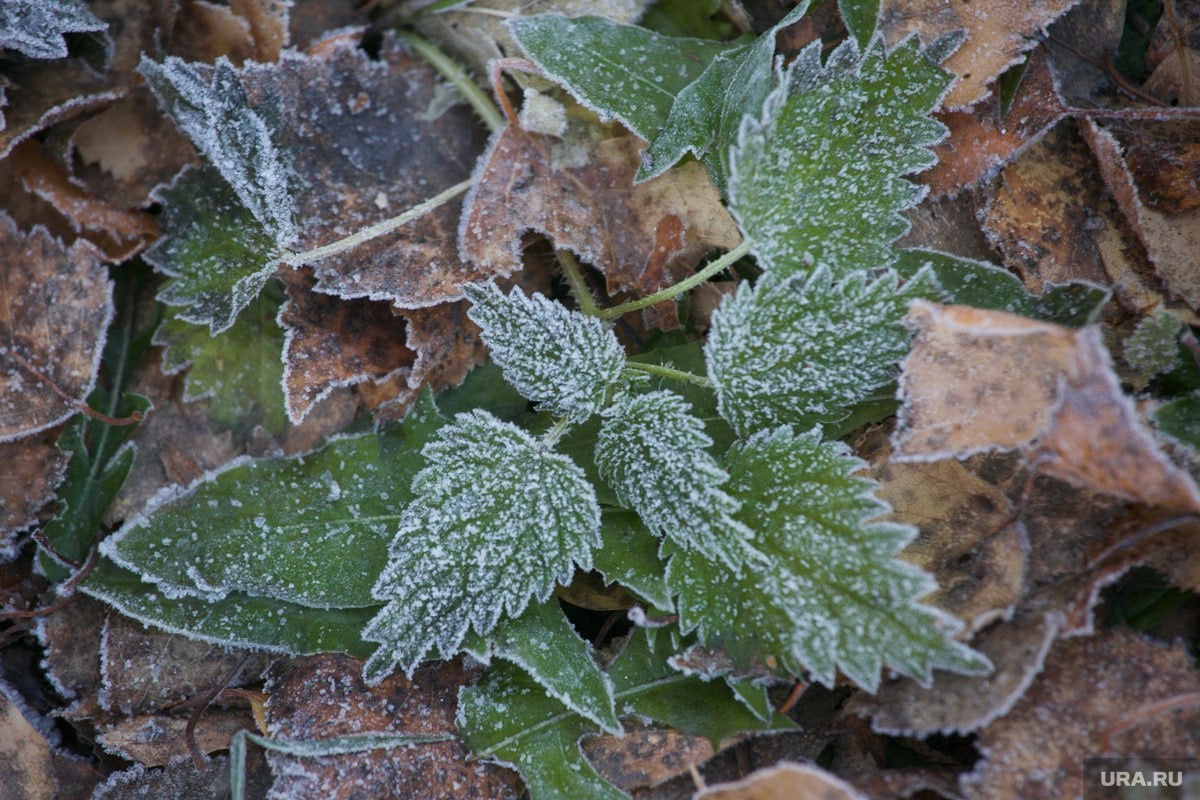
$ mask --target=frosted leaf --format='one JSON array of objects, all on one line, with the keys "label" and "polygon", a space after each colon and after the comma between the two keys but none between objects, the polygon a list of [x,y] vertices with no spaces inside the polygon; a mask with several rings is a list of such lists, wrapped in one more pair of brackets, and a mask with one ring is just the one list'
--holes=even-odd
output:
[{"label": "frosted leaf", "polygon": [[282,300],[278,293],[264,292],[243,311],[230,328],[213,337],[206,326],[198,326],[180,319],[177,312],[168,311],[153,338],[153,345],[163,347],[163,372],[169,376],[187,370],[182,400],[189,402],[207,397],[213,398],[211,416],[221,424],[234,427],[253,415],[268,432],[281,433],[287,422],[282,385],[283,371],[282,355],[284,332],[275,320]]},{"label": "frosted leaf", "polygon": [[716,390],[720,412],[743,437],[762,429],[790,423],[803,429],[844,418],[854,404],[867,398],[894,378],[896,365],[907,351],[911,333],[903,324],[909,302],[916,297],[937,297],[938,290],[929,270],[923,270],[899,288],[896,276],[890,273],[869,282],[865,272],[855,273],[834,285],[827,267],[822,266],[806,281],[767,282],[754,288],[743,282],[735,296],[726,299],[716,316],[705,348],[709,373]]},{"label": "frosted leaf", "polygon": [[743,561],[746,541],[754,534],[734,517],[741,505],[722,488],[729,476],[706,450],[713,443],[683,397],[666,390],[618,398],[607,411],[596,445],[596,463],[604,480],[613,487],[621,504],[637,512],[649,530],[737,569]]},{"label": "frosted leaf", "polygon": [[945,127],[931,117],[951,79],[920,52],[912,39],[886,54],[878,37],[861,53],[852,38],[833,51],[823,65],[819,40],[803,50],[779,76],[779,82],[760,110],[743,122],[732,156],[729,186],[730,205],[763,268],[780,279],[824,264],[837,280],[853,271],[887,266],[896,259],[890,244],[909,228],[900,212],[916,203],[925,192],[901,177],[933,165],[935,158],[929,148],[945,136]]},{"label": "frosted leaf", "polygon": [[100,31],[106,30],[107,24],[96,18],[80,0],[4,0],[0,5],[0,49],[16,50],[31,58],[42,59],[65,59],[69,54],[64,34]]},{"label": "frosted leaf", "polygon": [[404,506],[413,498],[406,486],[421,466],[420,449],[442,422],[429,397],[423,398],[400,426],[383,433],[337,438],[313,454],[291,458],[239,459],[200,479],[185,491],[168,491],[154,498],[142,514],[134,517],[100,546],[104,555],[171,594],[218,599],[234,591],[313,607],[342,608],[377,605],[371,589],[387,561],[387,547]]},{"label": "frosted leaf", "polygon": [[875,32],[880,12],[881,0],[838,0],[838,9],[848,31],[861,49],[867,47]]},{"label": "frosted leaf", "polygon": [[593,550],[599,543],[599,510],[592,487],[578,465],[520,429],[481,410],[456,416],[423,451],[426,464],[412,483],[413,501],[405,510],[390,548],[390,561],[374,587],[374,596],[388,603],[363,631],[364,638],[381,644],[363,670],[369,681],[379,681],[398,665],[410,673],[430,650],[445,659],[457,653],[470,627],[482,635],[494,629],[501,615],[518,616],[533,599],[546,600],[556,583],[568,580],[576,565],[590,570]]},{"label": "frosted leaf", "polygon": [[1174,316],[1162,310],[1140,321],[1134,331],[1125,341],[1123,351],[1125,361],[1134,370],[1134,376],[1139,388],[1143,387],[1156,376],[1170,371],[1179,365],[1179,336],[1184,325]]},{"label": "frosted leaf", "polygon": [[668,567],[667,582],[678,595],[677,605],[683,630],[697,629],[702,643],[721,647],[740,665],[776,661],[795,676],[808,672],[814,679],[832,688],[838,670],[868,691],[876,691],[884,665],[927,684],[933,667],[977,674],[991,669],[987,659],[951,638],[960,625],[952,617],[918,602],[936,586],[928,574],[893,557],[917,532],[909,525],[868,521],[889,509],[871,494],[876,483],[853,475],[865,465],[838,442],[822,442],[818,430],[797,435],[787,426],[757,433],[729,452],[730,492],[746,502],[739,517],[757,533],[747,565],[740,575],[695,551],[677,551]]},{"label": "frosted leaf", "polygon": [[539,402],[539,407],[579,422],[598,411],[604,403],[607,389],[619,379],[625,364],[624,351],[610,327],[598,319],[573,311],[541,295],[527,296],[517,287],[506,297],[494,284],[480,285],[465,286],[464,293],[473,305],[467,315],[482,329],[482,339],[490,350],[492,360],[501,367],[506,381],[528,399]]},{"label": "frosted leaf", "polygon": [[273,141],[271,128],[259,111],[251,109],[237,70],[222,56],[212,68],[169,56],[160,64],[143,56],[139,70],[168,114],[228,183],[239,200],[266,229],[280,248],[287,246],[296,236],[293,199],[290,189],[291,172]]},{"label": "frosted leaf", "polygon": [[664,579],[666,565],[658,556],[660,540],[649,532],[636,514],[621,509],[605,508],[601,522],[602,546],[595,554],[594,566],[607,582],[620,584],[636,593],[657,608],[666,611],[674,610],[673,599]]}]

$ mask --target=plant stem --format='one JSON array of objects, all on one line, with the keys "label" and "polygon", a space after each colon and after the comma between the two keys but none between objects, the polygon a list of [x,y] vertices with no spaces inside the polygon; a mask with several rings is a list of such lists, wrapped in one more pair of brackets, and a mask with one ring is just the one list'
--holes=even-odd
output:
[{"label": "plant stem", "polygon": [[583,275],[578,263],[572,253],[564,249],[557,249],[555,253],[567,280],[571,291],[582,312],[590,316],[596,316],[600,310],[584,279]]},{"label": "plant stem", "polygon": [[707,387],[713,386],[710,379],[706,377],[664,366],[631,361],[626,363],[626,369],[694,384]]},{"label": "plant stem", "polygon": [[337,241],[301,253],[285,252],[280,258],[281,263],[296,267],[349,250],[361,244],[388,233],[432,211],[471,188],[472,180],[468,179],[453,186],[396,216],[375,224]]},{"label": "plant stem", "polygon": [[472,80],[463,67],[427,40],[415,34],[407,32],[400,34],[400,38],[431,65],[440,74],[454,85],[491,130],[496,131],[504,126],[505,120],[500,111],[483,90]]},{"label": "plant stem", "polygon": [[749,239],[745,239],[739,245],[704,267],[702,270],[678,283],[643,298],[599,311],[597,316],[606,319],[612,319],[627,313],[655,305],[665,300],[671,299],[697,286],[725,269],[748,253],[752,247]]}]

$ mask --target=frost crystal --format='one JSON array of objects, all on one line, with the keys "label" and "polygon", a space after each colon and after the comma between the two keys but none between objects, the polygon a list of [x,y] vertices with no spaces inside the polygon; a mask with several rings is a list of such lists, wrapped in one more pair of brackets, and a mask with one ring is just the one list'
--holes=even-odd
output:
[{"label": "frost crystal", "polygon": [[288,246],[296,237],[293,202],[289,184],[291,175],[272,139],[272,131],[263,116],[251,108],[237,71],[225,58],[218,59],[210,73],[205,65],[194,65],[170,55],[160,64],[143,57],[139,70],[167,112],[228,183],[240,201],[270,233],[279,247]]},{"label": "frost crystal", "polygon": [[893,557],[916,533],[909,525],[868,521],[889,509],[871,494],[875,482],[852,476],[864,463],[847,455],[845,445],[821,441],[818,430],[797,435],[787,426],[757,433],[729,452],[730,492],[746,502],[739,517],[757,533],[746,569],[738,576],[697,552],[683,551],[676,554],[668,567],[668,583],[678,595],[680,622],[685,630],[698,629],[701,641],[721,647],[741,665],[778,659],[785,669],[797,675],[806,670],[817,680],[832,687],[838,670],[871,692],[877,689],[883,665],[928,684],[932,666],[976,674],[990,669],[987,659],[951,638],[959,625],[952,617],[917,602],[936,586],[930,575]]},{"label": "frost crystal", "polygon": [[917,203],[924,191],[901,177],[933,165],[935,158],[928,147],[943,138],[946,129],[931,117],[951,79],[919,51],[913,38],[885,55],[882,41],[877,37],[863,53],[850,38],[821,63],[821,42],[805,48],[780,76],[781,83],[767,98],[760,118],[746,117],[731,157],[730,206],[753,245],[758,262],[777,277],[786,277],[825,264],[837,279],[857,270],[887,266],[896,259],[889,245],[909,227],[899,212]]},{"label": "frost crystal", "polygon": [[520,429],[483,411],[458,415],[423,451],[426,463],[411,485],[416,500],[405,510],[390,549],[390,561],[374,588],[375,597],[388,603],[363,631],[364,638],[381,644],[364,669],[368,680],[379,681],[398,664],[410,673],[431,649],[446,659],[457,652],[470,626],[483,635],[496,626],[501,614],[519,615],[533,598],[546,600],[556,583],[569,579],[575,564],[590,570],[593,550],[599,543],[600,511],[592,488],[579,466]]},{"label": "frost crystal", "polygon": [[736,295],[726,300],[715,317],[705,349],[709,372],[717,392],[719,412],[742,435],[788,423],[804,428],[845,417],[852,406],[892,380],[896,363],[907,351],[911,333],[902,324],[911,298],[937,296],[938,289],[928,270],[922,270],[898,290],[894,273],[869,282],[864,272],[855,273],[834,286],[828,269],[820,266],[808,281],[769,281],[755,288],[743,283]]},{"label": "frost crystal", "polygon": [[66,58],[69,53],[63,34],[106,30],[107,24],[96,18],[80,0],[4,0],[0,5],[0,49],[14,49],[31,58],[44,59]]},{"label": "frost crystal", "polygon": [[606,419],[597,439],[596,462],[604,479],[614,488],[620,503],[636,511],[651,531],[721,561],[735,570],[743,563],[745,542],[754,534],[733,516],[741,505],[721,488],[729,476],[706,450],[712,442],[684,399],[669,391],[657,391],[646,394],[620,397],[605,413]]},{"label": "frost crystal", "polygon": [[482,328],[482,338],[507,381],[527,398],[540,403],[539,407],[579,422],[601,409],[608,389],[620,376],[625,364],[625,354],[612,330],[598,319],[573,311],[540,295],[526,297],[517,287],[506,297],[494,284],[466,286],[464,293],[473,305],[467,315]]}]

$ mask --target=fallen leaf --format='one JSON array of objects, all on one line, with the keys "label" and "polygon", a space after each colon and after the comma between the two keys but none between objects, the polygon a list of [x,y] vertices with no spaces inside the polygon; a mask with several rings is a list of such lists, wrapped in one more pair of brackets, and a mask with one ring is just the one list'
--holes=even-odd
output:
[{"label": "fallen leaf", "polygon": [[624,733],[620,735],[604,734],[584,737],[580,742],[580,749],[591,764],[607,781],[627,792],[640,788],[655,787],[711,759],[717,751],[707,737],[627,719],[623,724]]},{"label": "fallen leaf", "polygon": [[1089,637],[1059,641],[1048,657],[1043,672],[1012,710],[980,732],[978,746],[983,758],[975,771],[963,777],[961,784],[965,798],[1021,797],[1030,800],[1080,796],[1083,791],[1083,758],[1139,753],[1195,752],[1192,744],[1200,740],[1200,709],[1194,706],[1163,714],[1147,713],[1156,703],[1200,691],[1200,679],[1182,641],[1170,646],[1156,644],[1131,631],[1117,629]]},{"label": "fallen leaf", "polygon": [[0,561],[12,560],[17,554],[16,535],[36,522],[38,511],[53,499],[56,487],[63,477],[66,466],[66,456],[55,447],[53,434],[39,437],[30,437],[20,441],[0,443]]},{"label": "fallen leaf", "polygon": [[693,800],[865,800],[865,796],[838,777],[817,767],[781,761],[773,766],[761,769],[736,782],[713,785],[702,789],[693,795]]},{"label": "fallen leaf", "polygon": [[1164,457],[1130,400],[1122,393],[1097,328],[1073,329],[998,312],[917,301],[910,306],[909,323],[918,330],[911,353],[902,363],[899,421],[893,440],[897,460],[925,461],[992,450],[1022,449],[1040,474],[1052,475],[1099,492],[1175,510],[1200,511],[1200,493],[1190,477]]},{"label": "fallen leaf", "polygon": [[173,33],[180,34],[171,38],[171,54],[192,61],[214,62],[220,56],[226,56],[232,63],[239,65],[253,56],[254,48],[249,22],[228,7],[203,0],[182,0]]},{"label": "fallen leaf", "polygon": [[932,42],[942,36],[964,30],[968,36],[962,44],[941,66],[959,78],[945,98],[944,105],[951,110],[966,108],[991,94],[989,85],[999,74],[1019,60],[1022,54],[1037,45],[1037,35],[1080,0],[1050,0],[1046,3],[1023,0],[998,4],[961,3],[952,5],[939,0],[883,0],[878,25],[890,47],[915,32],[925,42]]},{"label": "fallen leaf", "polygon": [[[178,758],[160,768],[148,769],[139,764],[122,771],[114,772],[95,792],[92,800],[142,800],[149,797],[160,798],[176,798],[180,800],[227,800],[230,795],[230,773],[228,757],[222,755],[210,759],[203,770],[198,770],[190,758]],[[247,797],[265,797],[269,784],[265,761],[261,756],[251,753],[245,764],[247,776]]]},{"label": "fallen leaf", "polygon": [[520,784],[514,773],[501,768],[469,763],[465,747],[454,735],[458,688],[472,680],[471,672],[454,661],[418,667],[411,681],[398,673],[371,687],[362,682],[362,662],[345,656],[330,654],[279,661],[268,674],[266,714],[271,736],[287,740],[312,740],[374,731],[410,734],[448,734],[449,740],[406,748],[306,759],[272,753],[267,756],[276,777],[271,793],[283,796],[318,796],[332,800],[355,797],[492,798],[517,798]]},{"label": "fallen leaf", "polygon": [[0,683],[0,760],[5,766],[0,772],[0,795],[12,800],[51,800],[58,796],[55,777],[53,748],[47,738],[53,729],[48,722],[30,717],[33,713],[7,683]]},{"label": "fallen leaf", "polygon": [[[101,726],[96,735],[97,742],[109,753],[147,767],[159,767],[184,758],[194,772],[187,740],[188,717],[159,714],[134,714]],[[200,752],[210,754],[229,749],[231,738],[238,730],[253,729],[255,723],[248,709],[208,708],[194,727],[193,736]],[[222,798],[229,796],[226,788]]]},{"label": "fallen leaf", "polygon": [[47,675],[58,692],[68,699],[79,699],[83,704],[94,698],[100,686],[100,666],[101,634],[108,608],[90,597],[78,597],[64,607],[40,620],[36,630],[45,652],[44,666]]},{"label": "fallen leaf", "polygon": [[1200,14],[1192,4],[1173,2],[1160,17],[1151,39],[1146,57],[1147,68],[1153,70],[1142,88],[1150,94],[1159,97],[1164,105],[1190,107],[1200,106],[1200,38],[1196,35],[1200,29]]},{"label": "fallen leaf", "polygon": [[1116,4],[1103,0],[1082,0],[1050,28],[1045,46],[1056,82],[1067,100],[1075,107],[1093,107],[1097,105],[1112,105],[1117,91],[1113,76],[1120,76],[1113,63],[1126,28],[1127,5]]},{"label": "fallen leaf", "polygon": [[0,320],[0,442],[20,438],[54,426],[76,413],[75,402],[82,402],[93,388],[106,330],[113,313],[110,283],[97,251],[87,242],[77,241],[68,247],[41,228],[23,234],[8,216],[0,212],[0,306],[5,310]]},{"label": "fallen leaf", "polygon": [[[605,274],[609,293],[649,294],[670,284],[677,276],[674,270],[689,270],[710,250],[736,247],[741,237],[702,164],[689,163],[636,186],[632,181],[639,165],[640,140],[628,135],[612,137],[605,130],[577,116],[562,139],[509,126],[502,131],[480,163],[475,187],[464,210],[460,248],[462,256],[486,274],[510,275],[521,268],[522,235],[531,230],[548,236],[556,248],[569,249]],[[672,215],[679,221],[660,232],[660,224]],[[656,251],[661,245],[669,250],[666,254]]]}]

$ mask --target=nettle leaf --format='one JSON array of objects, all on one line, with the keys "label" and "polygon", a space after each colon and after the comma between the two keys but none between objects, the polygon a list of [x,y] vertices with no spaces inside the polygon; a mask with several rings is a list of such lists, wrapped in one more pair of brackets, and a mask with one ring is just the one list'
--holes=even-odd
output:
[{"label": "nettle leaf", "polygon": [[880,0],[838,0],[839,11],[848,31],[861,49],[865,49],[869,44],[875,32],[880,12]]},{"label": "nettle leaf", "polygon": [[665,580],[666,565],[658,556],[660,540],[649,532],[636,513],[610,508],[604,510],[601,523],[602,546],[594,555],[594,567],[609,584],[615,582],[635,592],[660,610],[671,611],[674,607],[673,599]]},{"label": "nettle leaf", "polygon": [[421,464],[419,452],[442,422],[430,398],[424,397],[400,426],[383,433],[336,438],[311,455],[290,458],[238,459],[199,480],[186,490],[169,490],[153,499],[143,513],[130,520],[100,546],[104,555],[156,585],[167,595],[219,600],[234,592],[319,608],[347,608],[379,605],[371,590],[387,559],[387,547],[405,505],[413,498],[406,486]]},{"label": "nettle leaf", "polygon": [[929,269],[920,272],[900,287],[894,272],[872,280],[863,272],[854,273],[835,284],[827,267],[821,265],[809,278],[783,282],[769,281],[755,288],[743,282],[735,296],[726,299],[716,314],[705,350],[721,413],[741,436],[788,423],[804,429],[820,423],[837,421],[847,416],[850,408],[893,380],[897,363],[907,352],[912,333],[903,323],[910,299],[938,297],[939,291]]},{"label": "nettle leaf", "polygon": [[490,351],[492,360],[501,367],[505,380],[529,399],[538,402],[540,410],[547,410],[580,422],[600,410],[605,401],[607,390],[620,378],[625,365],[624,351],[610,327],[598,319],[573,311],[541,295],[527,296],[517,287],[507,297],[494,284],[466,286],[463,292],[473,305],[467,315],[482,329],[482,338]]},{"label": "nettle leaf", "polygon": [[83,593],[109,604],[122,613],[145,624],[195,639],[228,646],[256,648],[296,655],[324,652],[340,652],[365,659],[374,647],[361,639],[360,631],[378,607],[335,609],[319,609],[233,591],[216,600],[185,596],[170,596],[156,585],[142,581],[136,573],[125,569],[102,557],[80,588]]},{"label": "nettle leaf", "polygon": [[31,58],[42,59],[60,59],[69,56],[68,46],[64,34],[103,31],[107,29],[107,24],[101,21],[79,0],[4,0],[0,5],[0,49],[15,50]]},{"label": "nettle leaf", "polygon": [[289,245],[297,235],[291,187],[292,173],[273,141],[270,121],[258,110],[251,109],[237,71],[226,58],[219,58],[213,66],[191,63],[170,55],[160,64],[143,56],[138,69],[166,112],[228,184],[241,203],[266,230],[280,247]]},{"label": "nettle leaf", "polygon": [[945,136],[945,126],[930,117],[952,80],[920,51],[912,38],[885,55],[882,40],[878,38],[863,52],[851,38],[833,51],[822,65],[820,41],[806,47],[779,76],[779,85],[742,125],[732,157],[729,191],[731,208],[750,240],[759,263],[773,278],[786,278],[824,264],[837,280],[854,271],[888,266],[896,259],[890,244],[909,228],[900,212],[916,203],[926,191],[901,177],[932,165],[936,160],[929,147]]},{"label": "nettle leaf", "polygon": [[729,475],[706,450],[713,443],[685,400],[670,391],[657,391],[644,394],[620,396],[604,413],[605,419],[597,440],[596,461],[603,479],[614,488],[621,504],[637,512],[651,531],[736,569],[743,562],[745,544],[754,534],[734,516],[741,505],[722,488]]},{"label": "nettle leaf", "polygon": [[[600,17],[564,17],[560,13],[510,18],[507,25],[525,54],[541,68],[548,78],[559,84],[581,103],[599,114],[603,120],[615,118],[643,140],[650,141],[666,123],[677,95],[689,84],[696,80],[715,56],[731,48],[728,44],[700,39],[667,37],[638,26],[622,24]],[[580,58],[579,53],[588,53],[588,58]]]},{"label": "nettle leaf", "polygon": [[745,500],[740,518],[758,534],[753,546],[757,554],[739,574],[695,551],[677,551],[668,567],[667,582],[678,595],[677,605],[683,630],[697,629],[703,643],[722,647],[738,664],[777,663],[796,676],[806,671],[826,686],[833,686],[838,669],[867,691],[876,691],[884,665],[927,684],[933,667],[978,674],[991,669],[987,659],[951,638],[960,624],[948,615],[918,602],[936,586],[930,575],[893,557],[916,533],[910,526],[871,520],[889,509],[872,495],[875,482],[852,475],[864,466],[842,443],[822,441],[818,430],[796,435],[789,426],[758,433],[732,449],[728,457],[731,493]]},{"label": "nettle leaf", "polygon": [[414,500],[404,512],[390,550],[391,559],[375,586],[374,597],[389,602],[364,630],[364,637],[382,645],[364,667],[368,681],[379,681],[399,664],[410,673],[431,649],[446,659],[457,653],[469,628],[486,635],[503,615],[519,616],[533,599],[546,600],[556,583],[568,580],[576,565],[590,570],[593,550],[599,543],[600,512],[592,487],[577,464],[519,428],[480,410],[459,416],[422,450],[426,464],[412,483]]},{"label": "nettle leaf", "polygon": [[621,726],[615,714],[612,682],[596,663],[590,644],[580,637],[565,616],[556,598],[534,604],[518,617],[501,621],[486,638],[475,635],[469,636],[464,648],[478,659],[487,663],[494,657],[503,659],[519,666],[554,698],[570,709],[608,732],[621,733]]},{"label": "nettle leaf", "polygon": [[[555,700],[519,668],[501,664],[491,669],[480,684],[460,692],[458,727],[468,747],[479,756],[517,768],[525,782],[532,800],[625,800],[627,795],[600,776],[578,748],[581,736],[596,732],[596,727]],[[720,681],[705,682],[672,670],[666,659],[674,652],[672,639],[663,633],[641,629],[635,632],[609,668],[619,716],[631,715],[658,720],[683,731],[721,741],[743,731],[794,729],[789,720],[777,714],[767,723],[759,719]]]},{"label": "nettle leaf", "polygon": [[146,261],[171,278],[159,291],[158,299],[167,305],[187,307],[177,314],[179,319],[199,325],[207,325],[214,336],[232,326],[237,315],[256,298],[275,270],[278,250],[273,236],[240,201],[215,168],[206,165],[200,168],[185,168],[169,186],[154,193],[153,197],[164,205],[159,221],[163,237],[143,254]]}]

